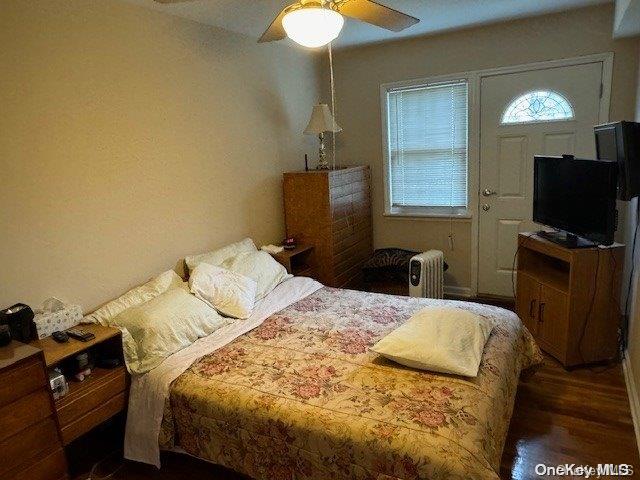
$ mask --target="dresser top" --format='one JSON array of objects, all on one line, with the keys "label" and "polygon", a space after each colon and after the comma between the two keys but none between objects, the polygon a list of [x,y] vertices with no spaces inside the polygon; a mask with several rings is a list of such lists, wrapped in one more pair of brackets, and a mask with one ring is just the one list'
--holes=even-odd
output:
[{"label": "dresser top", "polygon": [[9,345],[0,347],[0,369],[4,369],[32,356],[39,354],[40,350],[36,347],[13,340]]},{"label": "dresser top", "polygon": [[72,328],[83,330],[94,334],[95,338],[86,342],[83,342],[70,337],[66,343],[58,343],[50,336],[42,339],[31,341],[30,346],[43,351],[45,358],[45,364],[49,367],[54,365],[72,356],[76,355],[93,346],[112,338],[120,335],[120,331],[116,328],[108,327],[97,324],[82,324]]}]

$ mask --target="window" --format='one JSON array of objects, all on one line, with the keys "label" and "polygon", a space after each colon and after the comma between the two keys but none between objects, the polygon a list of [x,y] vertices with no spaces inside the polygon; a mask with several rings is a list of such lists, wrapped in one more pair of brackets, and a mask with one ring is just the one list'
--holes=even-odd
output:
[{"label": "window", "polygon": [[385,159],[387,195],[386,214],[447,215],[467,214],[468,194],[468,89],[466,79],[453,82],[386,89],[386,113],[387,122]]},{"label": "window", "polygon": [[572,107],[568,100],[557,92],[542,90],[529,92],[517,98],[509,104],[504,113],[502,119],[502,124],[515,124],[548,121],[552,121],[569,120],[574,118],[574,112]]}]

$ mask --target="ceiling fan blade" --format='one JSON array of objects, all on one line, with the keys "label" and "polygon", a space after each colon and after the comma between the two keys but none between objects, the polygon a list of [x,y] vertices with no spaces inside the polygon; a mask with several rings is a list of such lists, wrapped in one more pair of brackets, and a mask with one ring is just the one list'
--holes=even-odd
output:
[{"label": "ceiling fan blade", "polygon": [[262,43],[275,41],[284,39],[287,35],[282,24],[282,20],[287,12],[288,12],[288,8],[284,8],[279,14],[273,21],[268,28],[259,39],[258,43]]},{"label": "ceiling fan blade", "polygon": [[340,2],[336,2],[336,8],[341,14],[393,31],[398,32],[418,23],[419,19],[378,3],[372,0],[344,0]]}]

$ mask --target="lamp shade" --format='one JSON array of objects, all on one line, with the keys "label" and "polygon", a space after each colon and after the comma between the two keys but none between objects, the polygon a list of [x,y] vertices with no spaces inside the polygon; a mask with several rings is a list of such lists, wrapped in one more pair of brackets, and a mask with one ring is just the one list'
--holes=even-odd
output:
[{"label": "lamp shade", "polygon": [[335,133],[343,130],[335,121],[327,104],[318,104],[313,107],[313,109],[310,120],[304,132],[306,134],[315,134],[315,135],[326,132],[331,132]]}]

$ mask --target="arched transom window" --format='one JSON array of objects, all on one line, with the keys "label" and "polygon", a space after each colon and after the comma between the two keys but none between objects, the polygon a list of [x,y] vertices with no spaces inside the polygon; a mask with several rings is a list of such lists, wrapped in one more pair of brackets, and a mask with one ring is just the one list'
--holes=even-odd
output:
[{"label": "arched transom window", "polygon": [[572,106],[566,98],[560,94],[556,92],[548,90],[541,90],[537,91],[532,91],[518,97],[510,103],[503,113],[502,120],[502,124],[514,124],[536,122],[554,121],[569,120],[574,118],[574,111]]}]

